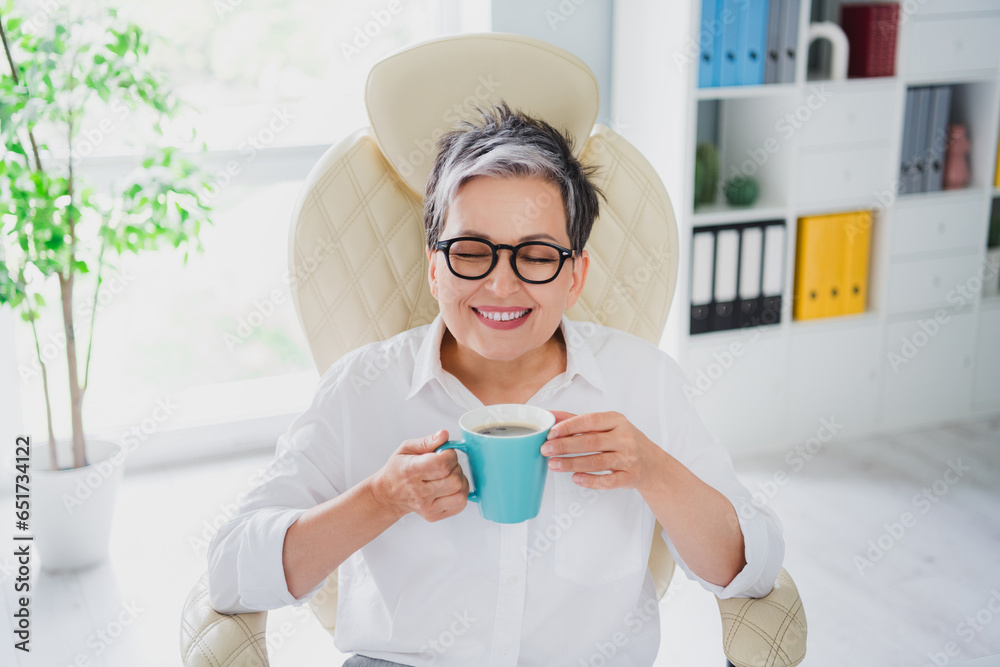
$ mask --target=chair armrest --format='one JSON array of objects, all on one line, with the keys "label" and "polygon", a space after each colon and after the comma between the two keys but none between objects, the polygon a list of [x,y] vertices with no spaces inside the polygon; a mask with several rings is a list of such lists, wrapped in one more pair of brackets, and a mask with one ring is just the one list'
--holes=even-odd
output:
[{"label": "chair armrest", "polygon": [[782,568],[770,593],[762,598],[741,598],[717,599],[723,624],[723,648],[726,655],[735,667],[794,667],[804,659],[806,648],[807,623],[803,606],[796,587],[789,574]]},{"label": "chair armrest", "polygon": [[269,663],[266,648],[266,611],[231,615],[219,613],[212,607],[209,598],[206,572],[197,582],[187,597],[182,612],[180,640],[181,655],[184,667],[268,667]]}]

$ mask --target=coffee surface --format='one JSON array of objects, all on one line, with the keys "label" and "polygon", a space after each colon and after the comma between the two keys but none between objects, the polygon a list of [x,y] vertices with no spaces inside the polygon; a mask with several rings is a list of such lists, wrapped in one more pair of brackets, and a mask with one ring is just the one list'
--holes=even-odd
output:
[{"label": "coffee surface", "polygon": [[532,425],[512,423],[495,423],[476,428],[474,432],[484,435],[504,437],[516,437],[528,435],[539,432],[539,428]]}]

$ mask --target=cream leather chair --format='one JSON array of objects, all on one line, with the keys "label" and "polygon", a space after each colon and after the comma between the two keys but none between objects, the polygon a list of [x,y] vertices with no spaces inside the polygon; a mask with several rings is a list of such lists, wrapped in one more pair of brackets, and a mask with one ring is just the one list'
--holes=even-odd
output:
[{"label": "cream leather chair", "polygon": [[[671,202],[655,170],[634,147],[607,127],[594,124],[598,111],[598,84],[591,70],[574,55],[539,40],[511,34],[487,33],[444,37],[403,49],[377,62],[368,76],[365,99],[371,126],[357,131],[327,151],[308,176],[293,213],[289,250],[293,298],[320,374],[350,349],[432,321],[438,306],[428,290],[421,194],[433,160],[435,140],[460,118],[473,118],[475,105],[505,100],[511,105],[569,131],[575,141],[576,154],[584,163],[601,165],[595,182],[607,194],[587,246],[592,259],[585,290],[567,317],[620,328],[658,345],[676,284],[679,247]],[[800,664],[805,652],[806,620],[796,588],[784,569],[767,598],[718,600],[723,626],[723,649],[732,663],[741,666],[790,666]],[[182,614],[181,649],[186,667],[268,665],[265,640],[266,612],[223,616],[210,607],[204,575],[190,593]],[[337,618],[337,571],[308,603],[323,625],[333,634]],[[675,564],[667,547],[657,538],[648,561],[659,597],[667,590]]]}]

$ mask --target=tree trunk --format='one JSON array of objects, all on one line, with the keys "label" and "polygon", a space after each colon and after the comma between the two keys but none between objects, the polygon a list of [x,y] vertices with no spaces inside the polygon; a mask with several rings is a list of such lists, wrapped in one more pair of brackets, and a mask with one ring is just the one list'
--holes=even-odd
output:
[{"label": "tree trunk", "polygon": [[74,275],[71,271],[68,278],[59,274],[64,321],[69,378],[72,419],[73,455],[73,467],[78,468],[87,465],[82,417],[83,391],[79,383],[79,377],[72,303],[72,296]]}]

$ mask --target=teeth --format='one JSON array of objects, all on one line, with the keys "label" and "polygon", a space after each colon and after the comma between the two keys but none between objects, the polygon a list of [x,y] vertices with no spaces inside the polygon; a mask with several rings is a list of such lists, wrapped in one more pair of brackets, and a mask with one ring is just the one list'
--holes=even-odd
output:
[{"label": "teeth", "polygon": [[527,314],[528,310],[513,313],[507,312],[502,313],[496,312],[485,312],[476,310],[477,312],[488,319],[495,321],[507,321],[520,318]]}]

